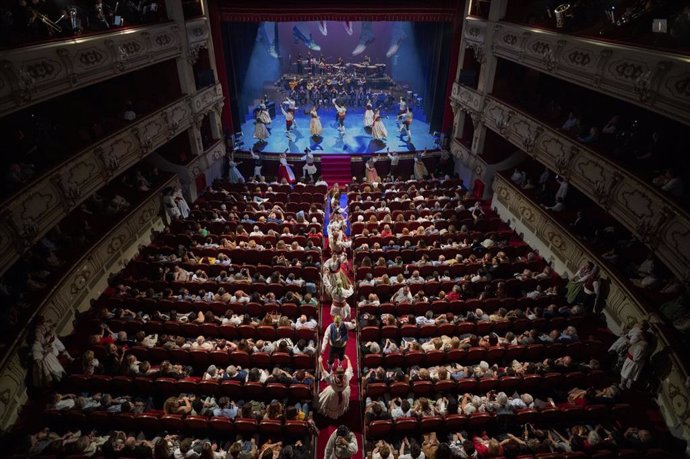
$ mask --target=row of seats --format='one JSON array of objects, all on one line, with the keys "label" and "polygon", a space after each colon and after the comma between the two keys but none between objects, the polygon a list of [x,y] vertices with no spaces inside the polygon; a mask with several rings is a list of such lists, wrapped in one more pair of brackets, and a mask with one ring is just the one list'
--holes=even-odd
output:
[{"label": "row of seats", "polygon": [[[373,250],[361,251],[355,250],[354,258],[357,265],[359,265],[364,257],[382,257],[386,260],[395,260],[399,255],[405,263],[412,263],[421,259],[423,255],[426,255],[435,262],[440,254],[448,260],[458,255],[468,257],[474,253],[471,247],[461,248],[441,248],[431,247],[423,249],[421,248],[409,248],[383,250],[384,244],[380,251]],[[501,251],[505,252],[509,257],[516,257],[527,252],[529,248],[525,245],[518,246],[495,248],[487,250],[482,254],[487,253],[493,256],[496,252]],[[438,235],[418,236],[411,236],[412,238],[423,239],[426,241],[435,240],[444,242],[448,239],[452,239],[460,241],[464,240],[466,236],[457,234],[457,236],[442,236]],[[394,240],[398,244],[409,236],[399,237],[395,237]],[[362,244],[369,244],[369,238],[364,238]]]},{"label": "row of seats", "polygon": [[226,417],[182,416],[175,414],[164,414],[160,412],[146,412],[141,414],[96,412],[86,414],[81,411],[74,410],[65,412],[57,411],[46,411],[45,415],[48,422],[54,425],[70,425],[88,428],[126,427],[129,431],[162,432],[168,431],[175,432],[179,431],[205,433],[210,430],[223,435],[238,434],[252,435],[257,434],[276,437],[282,435],[309,435],[309,429],[306,421],[290,420],[276,420],[241,418],[230,419]]},{"label": "row of seats", "polygon": [[486,393],[493,390],[511,393],[517,390],[530,393],[537,391],[581,387],[593,387],[598,388],[606,386],[612,382],[612,378],[601,370],[594,370],[587,373],[577,371],[562,373],[549,373],[542,375],[506,376],[477,379],[473,378],[466,378],[458,380],[427,381],[395,382],[385,383],[381,382],[367,383],[363,389],[367,397],[375,398],[388,394],[392,397],[405,397],[411,393],[417,396],[429,396],[436,393]]},{"label": "row of seats", "polygon": [[554,358],[564,355],[570,355],[574,358],[579,358],[586,355],[596,358],[600,358],[606,356],[607,347],[600,341],[592,340],[591,341],[570,343],[566,345],[561,343],[500,346],[488,348],[474,347],[467,349],[452,349],[448,351],[413,351],[367,354],[363,356],[363,366],[369,368],[384,366],[389,368],[400,367],[410,367],[418,365],[432,366],[447,363],[474,363],[484,360],[491,362],[518,360],[537,361],[546,358]]},{"label": "row of seats", "polygon": [[[162,299],[134,298],[112,297],[101,297],[96,302],[96,306],[111,307],[124,307],[134,310],[145,310],[166,312],[174,310],[178,313],[188,313],[201,309],[205,311],[210,310],[215,314],[220,315],[225,313],[229,310],[236,314],[248,314],[254,318],[265,314],[278,312],[282,315],[293,318],[303,314],[309,317],[316,317],[318,306],[307,304],[300,305],[292,303],[260,303],[256,302],[240,303],[227,303],[218,301],[208,302],[177,301]],[[201,324],[202,329],[208,328],[212,332],[217,329],[212,329]],[[145,282],[138,285],[147,285]],[[175,327],[171,323],[169,327]]]},{"label": "row of seats", "polygon": [[425,314],[429,310],[436,314],[451,312],[452,313],[464,313],[470,311],[474,311],[478,308],[482,309],[485,313],[489,314],[497,310],[502,307],[509,309],[516,307],[526,308],[545,307],[551,304],[560,304],[564,301],[562,297],[558,296],[543,296],[534,299],[526,297],[516,298],[512,297],[501,299],[494,298],[457,300],[450,301],[444,300],[437,300],[430,302],[420,302],[395,304],[386,302],[376,306],[372,305],[361,305],[358,309],[360,313],[382,314],[385,313],[396,314],[398,317],[410,314],[421,315]]},{"label": "row of seats", "polygon": [[[157,363],[167,360],[172,361],[178,364],[204,367],[212,363],[225,367],[230,364],[240,366],[244,368],[249,367],[271,368],[276,366],[306,369],[314,369],[316,364],[315,357],[305,354],[296,354],[292,355],[288,353],[276,352],[269,354],[265,352],[254,352],[234,351],[230,352],[219,350],[210,351],[202,350],[168,349],[161,347],[148,348],[143,346],[132,346],[126,351],[139,359]],[[105,348],[99,344],[90,347],[98,358],[105,356]]]},{"label": "row of seats", "polygon": [[[226,339],[250,339],[274,341],[280,339],[289,339],[296,341],[300,339],[315,340],[317,334],[315,329],[298,329],[288,326],[264,325],[223,325],[212,323],[197,324],[191,323],[182,323],[175,321],[153,321],[144,322],[137,320],[110,319],[105,321],[114,332],[125,331],[130,334],[143,331],[147,334],[159,333],[195,337],[201,335],[208,337],[220,337]],[[99,330],[99,326],[104,321],[96,320],[85,321],[86,328],[95,333]]]},{"label": "row of seats", "polygon": [[[309,236],[309,239],[303,235],[294,235],[290,236],[286,235],[275,236],[271,235],[255,236],[235,235],[231,238],[235,243],[254,241],[261,245],[262,243],[268,242],[274,245],[279,241],[289,244],[296,242],[303,247],[307,244],[307,240],[312,240],[315,244],[323,242],[323,237],[320,233],[315,236]],[[175,235],[166,233],[158,236],[153,242],[152,248],[159,245],[165,245],[172,246],[183,245],[188,246],[193,240],[204,244],[209,238],[215,243],[219,244],[224,237],[222,235],[212,234],[205,236],[195,235],[191,236],[183,235]],[[318,246],[321,247],[320,243]]]},{"label": "row of seats", "polygon": [[[255,182],[243,184],[234,184],[227,182],[219,182],[214,184],[214,190],[221,188],[226,191],[233,193],[238,193],[245,194],[249,192],[253,194],[261,194],[259,193],[255,193],[257,189],[261,192],[266,192],[269,187],[275,192],[282,192],[289,193],[293,191],[292,186],[276,183],[263,183]],[[324,194],[328,191],[328,187],[325,185],[303,184],[299,183],[294,186],[294,192],[307,192]],[[205,195],[221,194],[221,193],[212,191],[205,193]]]},{"label": "row of seats", "polygon": [[419,432],[437,432],[442,431],[457,432],[465,430],[474,431],[480,431],[493,427],[498,423],[518,425],[523,425],[527,423],[550,424],[559,423],[568,424],[591,421],[599,423],[614,419],[624,418],[630,411],[630,405],[624,404],[617,404],[613,406],[601,405],[578,406],[568,404],[560,406],[544,408],[540,410],[532,408],[523,409],[511,414],[475,413],[468,416],[461,414],[451,414],[444,416],[434,416],[424,417],[420,419],[403,417],[392,420],[373,420],[366,427],[366,435],[368,439],[374,439],[383,438],[394,433],[407,435]]},{"label": "row of seats", "polygon": [[[562,317],[550,319],[538,319],[534,320],[524,319],[497,321],[461,322],[456,324],[450,323],[422,325],[411,324],[395,325],[365,326],[360,329],[360,341],[375,341],[408,337],[428,338],[441,335],[454,336],[470,333],[483,336],[493,332],[504,334],[508,331],[519,333],[529,329],[535,329],[545,331],[564,328],[567,323],[574,326],[583,322],[584,318],[580,318],[576,321],[572,320],[568,321]],[[583,344],[578,342],[571,345],[576,346]]]},{"label": "row of seats", "polygon": [[[316,250],[293,251],[241,249],[207,248],[198,247],[193,250],[196,257],[215,257],[220,253],[227,255],[233,260],[246,260],[247,264],[252,265],[264,264],[268,265],[272,265],[272,259],[277,256],[284,256],[290,260],[296,259],[301,262],[305,262],[309,256],[315,262],[319,262],[321,258],[321,252]],[[154,252],[164,255],[170,255],[177,252],[175,248],[165,246],[152,249],[149,253]],[[199,269],[203,268],[204,264],[199,264]]]},{"label": "row of seats", "polygon": [[286,398],[295,401],[312,400],[316,385],[271,383],[249,382],[242,382],[235,380],[216,380],[212,379],[204,380],[198,377],[188,377],[181,379],[177,379],[162,377],[157,378],[142,376],[135,377],[129,376],[117,376],[70,374],[64,384],[65,389],[75,392],[87,392],[91,393],[108,392],[123,394],[131,393],[149,395],[174,395],[182,393],[192,393],[213,396],[226,396],[232,399],[270,400],[274,399],[281,400]]}]

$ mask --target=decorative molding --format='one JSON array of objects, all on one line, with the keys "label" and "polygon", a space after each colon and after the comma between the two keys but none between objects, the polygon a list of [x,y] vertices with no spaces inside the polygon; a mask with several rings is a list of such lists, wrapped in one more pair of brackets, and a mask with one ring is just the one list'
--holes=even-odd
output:
[{"label": "decorative molding", "polygon": [[0,117],[25,107],[113,77],[120,73],[134,70],[173,58],[178,57],[181,51],[180,43],[183,41],[176,23],[164,23],[94,35],[68,39],[5,51],[0,62]]},{"label": "decorative molding", "polygon": [[187,61],[193,65],[198,60],[200,49],[208,49],[210,35],[208,18],[204,17],[199,17],[188,20],[185,24],[187,36],[188,52]]},{"label": "decorative molding", "polygon": [[[493,180],[494,199],[491,206],[498,209],[500,213],[510,213],[501,217],[515,219],[534,233],[530,237],[536,237],[563,265],[567,266],[570,276],[574,273],[585,260],[593,260],[600,268],[600,272],[607,284],[606,310],[614,320],[621,326],[653,317],[652,323],[659,341],[656,352],[671,350],[677,341],[673,335],[677,332],[668,329],[655,317],[656,312],[647,309],[643,303],[626,287],[625,279],[620,277],[618,273],[609,269],[607,263],[600,259],[556,221],[544,210],[524,195],[522,191],[499,173]],[[690,397],[689,388],[685,383],[688,375],[680,358],[671,351],[673,366],[670,372],[661,382],[660,390],[668,425],[680,426],[686,439],[690,437]]]},{"label": "decorative molding", "polygon": [[[593,150],[521,111],[490,95],[485,98],[481,116],[485,125],[518,147],[526,149],[533,157],[551,169],[567,177],[573,185],[605,209],[636,236],[654,248],[661,259],[678,278],[685,279],[690,276],[690,215],[650,184]],[[457,94],[471,93],[471,95],[457,98],[462,110],[473,111],[475,106],[473,102],[480,96],[477,92],[463,87]],[[527,150],[526,145],[533,148]]]},{"label": "decorative molding", "polygon": [[[73,264],[34,312],[31,320],[40,315],[44,315],[56,323],[58,336],[68,332],[74,315],[83,304],[88,308],[89,299],[97,297],[106,285],[107,278],[111,272],[119,270],[121,265],[144,240],[153,229],[159,230],[163,227],[162,189],[179,186],[179,179],[174,175],[163,184],[146,200],[134,209],[109,232],[84,253],[81,259]],[[5,430],[15,421],[19,410],[27,398],[25,383],[27,370],[21,363],[20,354],[30,327],[26,326],[24,333],[16,339],[12,345],[3,349],[0,365],[0,429]]]},{"label": "decorative molding", "polygon": [[[492,42],[491,51],[494,56],[510,60],[568,81],[605,93],[690,125],[690,62],[685,55],[671,53],[573,36],[516,24],[501,22],[492,28],[493,37],[487,38],[481,35],[482,42],[488,39]],[[471,30],[485,30],[491,23],[472,17]],[[477,46],[477,40],[464,31],[465,46]]]},{"label": "decorative molding", "polygon": [[0,259],[0,276],[20,257],[24,250],[32,245],[89,196],[130,167],[177,135],[193,126],[195,114],[207,113],[223,100],[220,84],[203,89],[193,95],[185,96],[173,103],[154,112],[82,151],[58,166],[36,178],[31,184],[0,204],[0,238],[4,235],[11,235],[0,242],[0,246],[5,248]]}]

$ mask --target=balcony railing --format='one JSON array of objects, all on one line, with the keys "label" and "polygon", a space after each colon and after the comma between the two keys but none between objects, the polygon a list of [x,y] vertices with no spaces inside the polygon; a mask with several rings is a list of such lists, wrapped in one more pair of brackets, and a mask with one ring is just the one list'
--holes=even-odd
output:
[{"label": "balcony railing", "polygon": [[[124,260],[129,258],[140,243],[145,243],[147,235],[154,229],[161,229],[163,225],[162,189],[179,186],[179,179],[174,175],[157,188],[148,199],[136,207],[116,226],[90,248],[86,248],[82,257],[70,267],[32,314],[28,324],[41,314],[56,323],[58,335],[68,330],[75,312],[79,305],[87,304],[89,299],[97,296],[107,285],[106,281],[109,273],[116,270]],[[26,389],[25,384],[27,369],[23,364],[23,359],[18,349],[25,341],[31,327],[27,326],[22,334],[3,350],[0,359],[0,386],[6,395],[5,403],[0,404],[0,430],[12,424],[19,408],[26,399]]]},{"label": "balcony railing", "polygon": [[532,156],[546,166],[567,178],[574,186],[607,211],[644,243],[655,250],[658,256],[679,279],[687,279],[690,274],[690,216],[680,207],[652,186],[610,160],[514,107],[487,95],[482,108],[477,112],[475,100],[481,100],[480,93],[459,85],[454,100],[462,109],[473,113],[489,128]]},{"label": "balcony railing", "polygon": [[[554,76],[618,98],[690,125],[690,59],[685,55],[659,51],[559,33],[506,22],[493,22],[472,17],[465,19],[464,38],[465,46],[503,58]],[[492,34],[491,50],[484,50],[486,33]]]},{"label": "balcony railing", "polygon": [[[547,212],[536,203],[530,200],[521,190],[498,173],[493,182],[494,197],[493,206],[503,207],[518,221],[520,226],[526,229],[544,245],[573,274],[585,261],[592,260],[600,267],[600,274],[607,284],[606,310],[620,326],[647,319],[650,313],[655,313],[645,306],[627,286],[626,279],[619,276],[618,272],[609,268],[606,262],[600,259],[598,255],[585,246]],[[687,408],[690,404],[690,395],[686,382],[688,373],[683,360],[674,352],[683,352],[677,345],[678,341],[673,337],[677,332],[664,324],[653,322],[653,328],[658,340],[657,350],[672,349],[671,357],[673,365],[668,375],[661,381],[660,390],[662,410],[666,413],[668,425],[679,426],[685,438],[690,438],[690,412]]]},{"label": "balcony railing", "polygon": [[76,38],[5,51],[0,61],[0,117],[25,107],[124,73],[177,57],[181,54],[183,39],[178,26],[174,22],[160,24],[116,31],[108,33]]},{"label": "balcony railing", "polygon": [[25,249],[31,246],[72,210],[98,189],[180,133],[190,128],[197,119],[202,119],[205,114],[223,100],[221,85],[214,85],[182,98],[102,140],[79,153],[36,179],[19,194],[1,204],[0,213],[3,217],[0,221],[0,274],[4,273],[18,258]]},{"label": "balcony railing", "polygon": [[194,62],[198,57],[200,50],[208,48],[210,33],[208,18],[204,17],[198,17],[186,21],[185,26],[186,24],[188,46],[190,57]]}]

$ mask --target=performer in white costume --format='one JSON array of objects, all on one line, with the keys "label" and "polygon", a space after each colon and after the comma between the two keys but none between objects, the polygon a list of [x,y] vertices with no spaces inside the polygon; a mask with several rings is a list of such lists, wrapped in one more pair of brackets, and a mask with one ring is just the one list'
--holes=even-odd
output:
[{"label": "performer in white costume", "polygon": [[377,183],[381,181],[379,177],[375,165],[376,158],[372,157],[366,162],[365,167],[366,170],[365,175],[365,179],[367,183]]},{"label": "performer in white costume", "polygon": [[318,115],[316,106],[313,106],[310,112],[310,133],[312,137],[320,137],[323,130],[320,118]]},{"label": "performer in white costume", "polygon": [[282,181],[282,179],[286,179],[287,182],[291,184],[295,182],[296,180],[294,172],[287,160],[287,155],[284,153],[280,155],[278,174],[277,176],[279,181]]},{"label": "performer in white costume", "polygon": [[344,123],[346,115],[347,109],[344,105],[342,106],[338,105],[335,98],[332,101],[336,109],[337,113],[338,126],[338,130],[342,137],[345,132],[345,128]]},{"label": "performer in white costume", "polygon": [[308,147],[305,151],[305,155],[301,157],[301,161],[305,161],[305,165],[303,167],[303,176],[305,177],[309,176],[309,178],[313,183],[314,177],[317,173],[317,169],[315,165],[315,161],[314,156],[311,151]]},{"label": "performer in white costume", "polygon": [[271,123],[271,118],[269,114],[265,104],[261,103],[259,107],[259,110],[256,115],[254,135],[254,138],[257,138],[260,142],[265,143],[270,134],[268,127]]},{"label": "performer in white costume", "polygon": [[234,153],[230,158],[228,165],[229,165],[229,181],[234,184],[239,183],[245,183],[245,179],[240,172],[237,166],[243,163],[239,162],[235,162],[234,157]]},{"label": "performer in white costume", "polygon": [[372,128],[373,124],[374,124],[374,112],[372,107],[371,102],[368,102],[364,113],[364,127],[367,128]]},{"label": "performer in white costume", "polygon": [[412,141],[411,129],[411,125],[413,120],[413,113],[411,108],[409,108],[404,116],[403,115],[402,122],[400,128],[400,133],[402,136],[404,132],[407,136],[407,143]]},{"label": "performer in white costume", "polygon": [[347,354],[344,359],[347,368],[342,367],[343,361],[340,366],[329,372],[323,365],[322,357],[319,358],[319,363],[322,375],[322,380],[330,384],[319,394],[318,407],[318,411],[322,414],[332,419],[336,419],[346,413],[349,407],[349,402],[351,390],[349,383],[353,376],[353,372],[352,365]]},{"label": "performer in white costume", "polygon": [[382,141],[386,141],[388,134],[380,115],[380,110],[376,110],[374,117],[374,122],[372,128],[372,138],[376,140]]}]

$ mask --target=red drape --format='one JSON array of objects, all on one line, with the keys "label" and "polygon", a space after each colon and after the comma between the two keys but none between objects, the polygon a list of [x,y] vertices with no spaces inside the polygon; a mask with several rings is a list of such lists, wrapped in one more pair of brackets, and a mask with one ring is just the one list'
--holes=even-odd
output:
[{"label": "red drape", "polygon": [[222,87],[224,98],[224,104],[222,112],[222,123],[224,128],[230,133],[234,132],[233,120],[230,108],[230,93],[228,85],[227,70],[225,61],[224,50],[221,33],[221,16],[219,0],[208,0],[208,5],[209,9],[208,16],[210,21],[211,33],[214,51],[218,79]]}]

